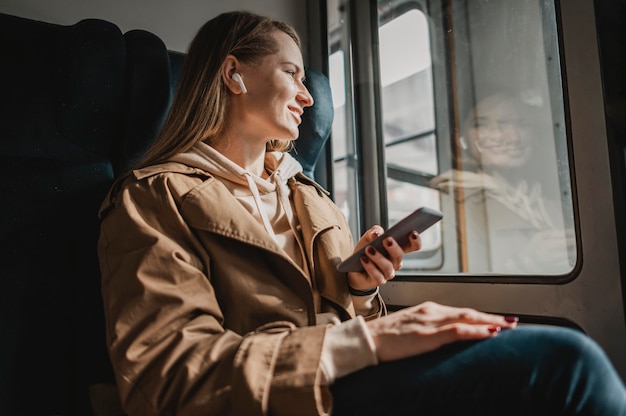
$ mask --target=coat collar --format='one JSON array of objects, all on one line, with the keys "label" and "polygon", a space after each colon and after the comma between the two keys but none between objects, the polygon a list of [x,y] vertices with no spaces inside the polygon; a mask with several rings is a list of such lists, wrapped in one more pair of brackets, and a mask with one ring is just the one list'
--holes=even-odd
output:
[{"label": "coat collar", "polygon": [[255,245],[280,254],[282,250],[272,238],[268,238],[268,233],[264,227],[252,217],[230,192],[222,182],[212,176],[190,191],[186,196],[181,209],[190,226],[199,229],[237,239],[246,243]]},{"label": "coat collar", "polygon": [[[168,162],[150,166],[133,171],[135,178],[139,180],[158,174],[169,172],[203,177],[202,183],[190,191],[185,198],[182,209],[191,226],[237,239],[275,251],[281,251],[273,241],[267,238],[267,233],[263,227],[249,215],[223,184],[209,173],[204,170],[175,162]],[[321,203],[321,200],[328,196],[328,192],[314,181],[300,173],[290,180],[290,186],[298,217],[304,231],[304,239],[307,247],[312,246],[312,239],[321,231],[338,225],[333,219],[338,215],[327,202]],[[237,217],[237,221],[232,220]]]}]

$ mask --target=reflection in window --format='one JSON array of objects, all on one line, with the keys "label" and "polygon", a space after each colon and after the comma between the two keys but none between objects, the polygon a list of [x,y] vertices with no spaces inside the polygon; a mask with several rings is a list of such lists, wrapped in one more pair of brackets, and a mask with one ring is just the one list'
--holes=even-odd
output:
[{"label": "reflection in window", "polygon": [[530,105],[515,95],[499,90],[478,99],[461,124],[458,154],[458,168],[443,172],[430,183],[449,197],[466,220],[461,234],[467,243],[469,271],[504,273],[559,274],[568,272],[574,266],[570,256],[570,246],[574,241],[569,228],[565,223],[556,167],[553,142],[546,139],[536,127],[543,116],[540,107]]},{"label": "reflection in window", "polygon": [[473,273],[548,275],[568,274],[575,264],[575,243],[573,229],[573,211],[567,152],[554,4],[550,2],[500,0],[496,2],[481,0],[472,2],[452,1],[446,11],[449,17],[445,31],[453,34],[446,55],[451,77],[448,83],[456,86],[448,96],[456,134],[447,142],[441,141],[442,149],[451,156],[446,168],[430,183],[442,192],[442,204],[452,208],[456,235],[458,270]]}]

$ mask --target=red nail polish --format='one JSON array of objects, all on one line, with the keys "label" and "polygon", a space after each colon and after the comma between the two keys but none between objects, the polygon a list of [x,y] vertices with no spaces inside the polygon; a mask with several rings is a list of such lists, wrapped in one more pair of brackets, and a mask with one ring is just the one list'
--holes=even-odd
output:
[{"label": "red nail polish", "polygon": [[390,239],[385,240],[385,245],[389,247],[391,247],[393,243],[392,239],[388,238]]},{"label": "red nail polish", "polygon": [[490,333],[499,333],[501,330],[501,328],[497,326],[498,327],[489,327],[488,330]]},{"label": "red nail polish", "polygon": [[369,259],[367,256],[363,255],[362,257],[361,255],[361,260],[365,263],[369,263],[370,260]]},{"label": "red nail polish", "polygon": [[377,231],[373,231],[372,234],[375,238],[379,237],[381,234]]},{"label": "red nail polish", "polygon": [[367,253],[371,255],[375,255],[376,254],[376,250],[372,247],[370,245],[367,249]]},{"label": "red nail polish", "polygon": [[504,320],[509,323],[515,323],[519,321],[519,318],[515,316],[508,316],[504,317]]},{"label": "red nail polish", "polygon": [[419,238],[419,234],[415,231],[413,231],[410,235],[411,238],[415,240],[417,240]]}]

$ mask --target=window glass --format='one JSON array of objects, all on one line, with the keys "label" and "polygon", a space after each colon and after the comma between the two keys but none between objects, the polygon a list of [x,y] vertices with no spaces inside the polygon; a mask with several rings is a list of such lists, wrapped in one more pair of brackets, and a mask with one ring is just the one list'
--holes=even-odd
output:
[{"label": "window glass", "polygon": [[[411,8],[397,11],[381,8],[379,33],[380,57],[381,106],[386,174],[388,224],[392,225],[417,208],[423,206],[441,209],[439,193],[431,188],[428,180],[439,173],[439,167],[436,142],[431,48],[428,21],[422,10]],[[441,267],[441,232],[439,223],[422,234],[422,252],[409,255],[404,265],[406,270],[435,269]]]},{"label": "window glass", "polygon": [[[498,278],[515,275],[540,277],[566,275],[572,272],[578,257],[574,230],[574,218],[555,7],[554,2],[546,0],[500,0],[390,1],[378,0],[378,47],[379,61],[381,137],[375,137],[383,151],[385,200],[380,202],[388,216],[380,221],[391,225],[421,205],[444,211],[443,221],[422,235],[424,249],[408,257],[402,274],[409,276],[437,273]],[[335,200],[351,219],[360,215],[359,196],[368,199],[368,188],[380,189],[376,183],[358,183],[359,172],[354,161],[359,159],[353,126],[349,29],[345,11],[348,6],[339,0],[339,8],[329,8],[329,20],[332,24],[331,82],[335,98],[336,118],[333,134]],[[359,234],[358,221],[352,220],[353,233]]]},{"label": "window glass", "polygon": [[449,70],[447,99],[441,98],[452,116],[449,124],[454,127],[449,138],[439,137],[441,150],[448,158],[447,166],[430,183],[441,192],[442,204],[449,208],[448,222],[454,223],[457,271],[485,274],[565,275],[573,269],[577,257],[573,229],[573,209],[566,137],[555,9],[553,1],[521,0],[479,1],[451,1],[446,10],[447,17],[440,28],[453,36],[446,39],[447,51],[441,56]]},{"label": "window glass", "polygon": [[352,130],[353,119],[350,109],[351,98],[350,89],[346,86],[349,82],[350,62],[345,58],[346,54],[344,50],[345,44],[337,39],[334,44],[337,50],[330,55],[329,64],[329,76],[335,112],[331,134],[333,161],[333,197],[335,202],[341,209],[351,225],[351,230],[354,235],[359,235],[360,231],[358,226],[359,210],[357,192],[358,188],[357,173],[355,166],[356,155],[355,146],[355,140]]}]

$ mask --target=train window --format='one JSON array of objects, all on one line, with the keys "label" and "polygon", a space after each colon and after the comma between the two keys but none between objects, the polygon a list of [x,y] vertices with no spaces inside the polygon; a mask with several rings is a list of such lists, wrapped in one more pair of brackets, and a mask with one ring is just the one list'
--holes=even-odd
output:
[{"label": "train window", "polygon": [[[330,76],[336,113],[332,134],[333,152],[333,197],[349,218],[355,236],[361,234],[372,217],[388,227],[421,205],[441,209],[445,216],[440,224],[423,234],[423,250],[406,258],[403,274],[410,277],[436,273],[493,279],[522,276],[555,280],[572,272],[577,261],[574,220],[555,5],[549,0],[512,0],[370,1],[370,14],[349,9],[353,2],[329,1]],[[378,59],[372,59],[374,103],[371,112],[360,102],[363,67],[367,62],[357,57],[365,49]],[[375,154],[380,169],[373,176],[364,165],[369,153]],[[373,135],[357,119],[374,118],[378,124]],[[375,28],[368,45],[361,42],[363,27]]]}]

